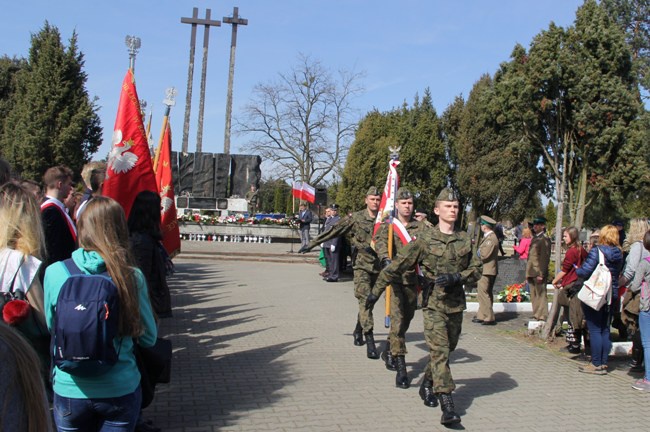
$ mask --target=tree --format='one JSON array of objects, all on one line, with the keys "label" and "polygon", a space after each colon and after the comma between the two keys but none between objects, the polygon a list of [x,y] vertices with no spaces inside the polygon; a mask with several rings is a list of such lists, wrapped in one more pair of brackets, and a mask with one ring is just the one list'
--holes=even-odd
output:
[{"label": "tree", "polygon": [[279,80],[255,86],[253,100],[245,107],[243,120],[237,122],[238,133],[250,134],[253,138],[246,147],[250,151],[274,163],[275,174],[282,178],[303,181],[313,185],[319,185],[332,174],[337,172],[346,156],[356,123],[355,113],[350,102],[361,92],[358,82],[361,77],[358,73],[341,71],[336,78],[319,62],[301,54],[298,64],[287,73],[279,73]]},{"label": "tree", "polygon": [[354,141],[350,149],[337,194],[336,200],[343,210],[355,210],[362,204],[368,187],[375,186],[381,190],[385,185],[391,148],[400,147],[398,172],[400,176],[400,185],[409,188],[416,198],[417,206],[425,208],[432,208],[436,195],[447,183],[449,167],[446,161],[441,123],[433,107],[429,90],[426,89],[422,101],[416,96],[413,106],[404,105],[400,108],[384,113],[372,111],[360,122]]},{"label": "tree", "polygon": [[[590,204],[589,191],[605,191],[607,174],[620,158],[628,136],[628,128],[641,111],[631,65],[631,57],[622,32],[607,16],[602,8],[592,0],[587,0],[577,12],[575,25],[566,30],[552,24],[535,38],[527,55],[523,49],[515,49],[512,59],[525,65],[526,85],[519,98],[518,118],[512,122],[522,124],[525,137],[532,145],[531,150],[543,156],[544,167],[550,182],[554,185],[558,204],[556,237],[560,237],[565,202],[569,205],[570,224],[581,228],[586,207]],[[556,249],[556,262],[559,262],[559,249]]]},{"label": "tree", "polygon": [[[506,111],[509,107],[508,92],[503,91],[503,86],[498,87],[493,79],[488,75],[484,75],[474,86],[464,107],[464,112],[459,126],[458,137],[455,142],[456,181],[460,194],[467,199],[476,215],[488,214],[500,220],[523,201],[530,202],[540,188],[538,180],[537,157],[531,157],[530,153],[518,134],[501,121],[511,114]],[[505,65],[497,76],[500,80],[510,72],[506,69],[510,66]],[[505,81],[510,86],[511,82]]]},{"label": "tree", "polygon": [[643,98],[648,100],[650,89],[650,2],[647,0],[602,0],[602,4],[611,19],[615,21],[626,34],[626,39],[631,51],[634,68],[638,83],[644,91]]},{"label": "tree", "polygon": [[5,120],[4,132],[0,138],[0,150],[3,155],[24,178],[39,180],[46,169],[56,165],[68,165],[73,171],[78,172],[100,145],[102,132],[95,99],[90,99],[85,87],[87,77],[83,69],[83,54],[78,50],[76,32],[71,36],[68,48],[63,46],[58,29],[46,23],[39,33],[32,35],[28,63],[23,73],[19,73],[14,97],[15,104]]},{"label": "tree", "polygon": [[27,67],[27,63],[25,59],[11,58],[4,56],[0,60],[0,136],[2,136],[4,129],[3,125],[5,120],[15,105],[16,100],[15,95],[19,73]]}]

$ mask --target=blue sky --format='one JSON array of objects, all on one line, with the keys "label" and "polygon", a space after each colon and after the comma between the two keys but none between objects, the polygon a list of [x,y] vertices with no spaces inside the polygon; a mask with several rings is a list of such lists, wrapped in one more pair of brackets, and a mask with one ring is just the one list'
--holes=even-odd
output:
[{"label": "blue sky", "polygon": [[[484,73],[494,74],[501,62],[507,61],[516,42],[528,47],[532,38],[552,21],[561,26],[571,26],[582,0],[504,0],[493,2],[482,0],[443,1],[439,0],[236,0],[224,2],[197,0],[116,1],[109,2],[25,0],[4,5],[0,20],[0,54],[27,57],[31,34],[37,32],[46,21],[59,28],[65,42],[76,29],[80,49],[84,54],[88,93],[99,98],[101,123],[104,129],[104,141],[95,158],[104,158],[109,150],[121,83],[128,66],[128,53],[124,41],[126,34],[141,37],[142,45],[136,61],[136,81],[139,97],[148,103],[147,111],[153,108],[153,133],[156,141],[161,127],[165,89],[173,86],[179,91],[171,115],[175,151],[181,147],[189,55],[190,25],[180,23],[180,18],[192,16],[192,7],[198,7],[201,18],[210,7],[213,19],[231,16],[234,5],[238,7],[240,16],[249,20],[249,26],[239,26],[234,91],[233,116],[237,117],[250,98],[254,85],[270,81],[296,64],[299,53],[310,55],[331,70],[352,69],[365,75],[361,83],[366,91],[353,102],[360,116],[375,108],[383,112],[411,101],[428,86],[440,115],[459,93],[467,96],[473,84]],[[203,135],[203,152],[222,152],[231,27],[211,28]],[[202,54],[203,28],[199,26],[194,71],[192,114],[189,136],[190,152],[195,149]],[[232,136],[232,153],[240,152],[247,136]]]}]

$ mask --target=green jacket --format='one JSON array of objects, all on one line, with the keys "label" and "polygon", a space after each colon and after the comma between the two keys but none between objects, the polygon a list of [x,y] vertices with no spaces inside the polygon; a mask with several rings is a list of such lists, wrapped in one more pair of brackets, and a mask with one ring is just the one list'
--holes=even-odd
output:
[{"label": "green jacket", "polygon": [[376,254],[370,245],[374,228],[375,218],[369,215],[367,209],[363,209],[341,219],[329,231],[322,233],[318,236],[310,241],[308,248],[311,249],[324,242],[339,236],[345,236],[349,244],[357,249],[357,253],[353,268],[355,270],[361,270],[374,274],[379,273],[379,261]]},{"label": "green jacket", "polygon": [[447,288],[447,293],[442,287],[434,286],[428,300],[427,307],[447,313],[461,312],[466,309],[465,292],[463,288],[463,284],[476,282],[482,276],[482,264],[480,259],[473,249],[469,235],[464,232],[456,232],[449,235],[441,233],[438,226],[424,232],[414,241],[401,249],[397,256],[389,266],[382,270],[373,289],[373,294],[379,295],[390,283],[399,283],[404,273],[418,263],[425,277],[433,282],[437,275],[445,273],[461,273],[461,283],[455,287]]},{"label": "green jacket", "polygon": [[[388,240],[389,224],[386,222],[381,225],[375,236],[375,250],[381,263],[384,258],[389,258],[388,253]],[[423,230],[431,230],[426,225],[412,219],[405,227],[409,235],[414,239],[418,238]],[[400,283],[403,285],[417,285],[417,275],[414,267],[407,270],[402,274],[402,277]],[[393,246],[391,259],[395,258],[398,254],[405,246],[400,239],[395,230],[393,230]]]}]

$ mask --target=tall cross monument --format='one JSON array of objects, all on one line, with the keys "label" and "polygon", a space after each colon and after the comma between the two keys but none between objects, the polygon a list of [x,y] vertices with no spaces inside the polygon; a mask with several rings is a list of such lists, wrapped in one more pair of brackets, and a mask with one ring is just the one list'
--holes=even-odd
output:
[{"label": "tall cross monument", "polygon": [[190,46],[190,55],[186,101],[186,109],[185,113],[183,133],[182,152],[187,154],[188,148],[188,143],[192,90],[192,86],[196,38],[196,25],[204,25],[203,57],[201,81],[199,109],[198,127],[197,136],[196,151],[201,153],[202,149],[203,121],[204,113],[205,86],[207,70],[207,65],[209,38],[209,31],[211,26],[220,27],[221,21],[210,20],[211,13],[211,9],[206,9],[206,16],[204,19],[198,18],[198,8],[193,8],[193,16],[190,18],[181,18],[181,23],[191,24],[192,28]]},{"label": "tall cross monument", "polygon": [[224,139],[224,153],[229,155],[230,151],[231,119],[232,115],[233,84],[234,76],[235,56],[237,36],[237,29],[238,25],[248,25],[248,20],[239,17],[238,12],[238,7],[233,7],[233,17],[223,17],[223,22],[232,25],[229,72],[227,93],[226,112],[225,134]]}]

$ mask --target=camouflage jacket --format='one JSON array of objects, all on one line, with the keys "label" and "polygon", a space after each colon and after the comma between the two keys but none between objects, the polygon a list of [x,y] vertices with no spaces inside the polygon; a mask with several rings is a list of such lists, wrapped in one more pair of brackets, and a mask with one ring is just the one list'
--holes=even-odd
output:
[{"label": "camouflage jacket", "polygon": [[425,231],[414,241],[402,248],[392,263],[381,272],[373,289],[373,294],[377,294],[384,290],[391,282],[399,283],[403,273],[418,263],[425,277],[430,281],[434,281],[437,275],[445,273],[459,273],[461,277],[461,282],[457,287],[447,288],[447,293],[442,287],[434,286],[428,300],[427,307],[447,313],[461,312],[466,309],[465,293],[462,284],[476,282],[482,276],[482,264],[480,259],[473,249],[469,235],[464,232],[456,232],[450,235],[441,233],[438,226],[432,229]]},{"label": "camouflage jacket", "polygon": [[[375,244],[374,248],[377,253],[380,263],[385,258],[394,259],[400,251],[405,247],[395,230],[393,230],[393,238],[392,257],[389,258],[388,251],[388,240],[389,224],[387,221],[381,225],[375,236]],[[420,236],[421,231],[432,229],[415,220],[411,220],[405,227],[408,233],[414,240]],[[402,274],[401,283],[403,285],[417,285],[417,275],[414,267],[407,270]]]},{"label": "camouflage jacket", "polygon": [[320,244],[339,236],[345,236],[349,244],[357,249],[357,253],[353,268],[355,270],[361,270],[375,274],[380,272],[379,261],[375,252],[370,246],[374,227],[375,219],[369,215],[367,209],[363,209],[343,218],[328,231],[321,234],[310,241],[308,248],[311,249]]}]

